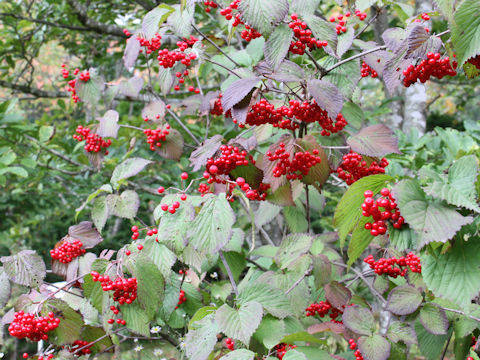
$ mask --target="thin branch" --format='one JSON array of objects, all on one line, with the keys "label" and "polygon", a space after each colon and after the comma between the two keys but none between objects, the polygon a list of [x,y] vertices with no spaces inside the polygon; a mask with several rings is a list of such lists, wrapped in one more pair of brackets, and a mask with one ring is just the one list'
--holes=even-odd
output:
[{"label": "thin branch", "polygon": [[12,17],[16,19],[37,23],[53,27],[62,28],[69,29],[67,30],[84,31],[92,31],[92,29],[87,27],[72,25],[52,22],[44,20],[32,18],[17,14],[11,13],[0,13],[0,17]]},{"label": "thin branch", "polygon": [[85,349],[90,347],[96,343],[97,343],[104,339],[105,338],[124,330],[128,330],[127,329],[126,327],[122,327],[114,330],[109,334],[106,334],[98,338],[92,342],[89,342],[88,344],[81,347],[77,349],[73,352],[73,356],[74,355],[80,352]]},{"label": "thin branch", "polygon": [[227,54],[213,41],[209,38],[198,28],[197,28],[195,24],[192,24],[192,27],[204,38],[209,42],[220,52],[229,60],[236,66],[239,67],[241,66],[235,61]]},{"label": "thin branch", "polygon": [[328,73],[328,70],[327,70],[319,64],[309,51],[305,51],[305,53],[313,62],[315,66],[320,73],[322,77]]},{"label": "thin branch", "polygon": [[311,223],[310,210],[310,206],[309,191],[308,184],[305,184],[306,200],[306,210],[307,228],[307,232],[310,233],[311,229]]},{"label": "thin branch", "polygon": [[376,19],[381,12],[383,11],[383,7],[378,9],[377,9],[375,14],[367,23],[354,37],[353,40],[357,39]]},{"label": "thin branch", "polygon": [[66,175],[74,176],[79,175],[84,173],[89,170],[77,171],[72,171],[66,170],[59,168],[53,167],[47,164],[39,163],[38,162],[38,166],[54,171],[57,171]]},{"label": "thin branch", "polygon": [[307,276],[311,275],[311,274],[313,270],[313,265],[310,265],[310,266],[298,280],[286,291],[285,290],[285,295],[287,295],[297,287]]},{"label": "thin branch", "polygon": [[246,261],[254,265],[261,270],[265,272],[269,270],[259,264],[255,261],[249,258],[246,258]]},{"label": "thin branch", "polygon": [[239,75],[234,71],[230,69],[222,64],[216,62],[208,58],[205,58],[206,61],[211,63],[224,69],[231,73],[239,78],[241,78],[241,76]]},{"label": "thin branch", "polygon": [[219,255],[223,264],[225,267],[227,271],[228,276],[234,292],[237,297],[239,294],[238,289],[236,284],[231,270],[226,260],[222,251],[219,251]]},{"label": "thin branch", "polygon": [[453,334],[453,331],[448,338],[448,339],[446,343],[445,347],[442,353],[441,360],[443,360],[445,357],[449,344]]},{"label": "thin branch", "polygon": [[328,73],[340,66],[344,65],[344,64],[356,59],[377,51],[384,50],[388,47],[384,45],[374,48],[370,49],[358,54],[354,55],[335,64],[326,70],[326,73]]},{"label": "thin branch", "polygon": [[464,312],[463,311],[449,308],[441,307],[441,306],[439,307],[445,311],[456,313],[462,315],[480,323],[480,318],[467,314]]}]

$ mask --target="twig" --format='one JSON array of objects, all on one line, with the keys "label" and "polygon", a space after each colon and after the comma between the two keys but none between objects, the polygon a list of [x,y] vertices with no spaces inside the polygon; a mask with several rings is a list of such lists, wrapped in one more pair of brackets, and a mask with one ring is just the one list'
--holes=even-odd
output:
[{"label": "twig", "polygon": [[219,255],[223,264],[225,267],[234,292],[237,297],[239,294],[237,286],[233,277],[232,271],[231,270],[226,260],[222,251],[219,251]]},{"label": "twig", "polygon": [[445,311],[456,313],[467,317],[478,322],[480,322],[480,318],[475,317],[468,314],[460,310],[453,309],[442,307],[441,306],[439,307]]},{"label": "twig", "polygon": [[310,265],[310,266],[298,280],[286,291],[285,290],[285,295],[287,295],[297,287],[307,276],[311,275],[313,269],[313,265]]},{"label": "twig", "polygon": [[143,129],[139,127],[134,126],[125,124],[119,124],[120,127],[133,129],[144,132],[144,129]]},{"label": "twig", "polygon": [[305,53],[312,61],[317,69],[320,73],[322,77],[328,73],[328,70],[327,70],[320,65],[312,55],[309,51],[305,51]]},{"label": "twig", "polygon": [[388,47],[384,45],[377,47],[352,56],[349,58],[343,60],[333,65],[329,68],[324,71],[328,73],[340,66],[351,61],[366,55],[377,51],[384,50]]},{"label": "twig", "polygon": [[261,270],[265,272],[268,271],[267,269],[259,264],[255,261],[249,258],[246,258],[246,261],[253,264],[254,265]]},{"label": "twig", "polygon": [[105,338],[124,330],[127,330],[126,326],[115,330],[108,334],[106,334],[87,344],[77,349],[73,352],[74,355],[80,352],[85,349],[90,347],[94,344],[104,339]]},{"label": "twig", "polygon": [[224,65],[214,61],[208,58],[205,58],[206,61],[218,66],[226,70],[239,78],[241,78],[241,76],[236,73],[236,72],[229,68],[225,66]]},{"label": "twig", "polygon": [[69,291],[59,287],[52,283],[49,283],[44,281],[44,284],[48,285],[65,292],[66,293],[82,298],[83,298],[83,296],[79,294]]},{"label": "twig", "polygon": [[445,357],[449,344],[453,334],[453,331],[448,338],[447,342],[444,349],[442,353],[441,359],[443,360]]},{"label": "twig", "polygon": [[367,23],[354,37],[353,40],[357,39],[376,19],[381,12],[383,11],[383,7],[378,9],[377,9],[375,14]]},{"label": "twig", "polygon": [[195,24],[192,24],[192,27],[204,38],[209,42],[220,52],[229,60],[238,67],[240,67],[240,65],[235,61],[227,54],[213,41],[204,34],[201,30],[197,28]]},{"label": "twig", "polygon": [[311,229],[311,223],[310,212],[310,208],[309,191],[308,184],[305,184],[306,200],[306,210],[307,228],[307,232],[310,233]]}]

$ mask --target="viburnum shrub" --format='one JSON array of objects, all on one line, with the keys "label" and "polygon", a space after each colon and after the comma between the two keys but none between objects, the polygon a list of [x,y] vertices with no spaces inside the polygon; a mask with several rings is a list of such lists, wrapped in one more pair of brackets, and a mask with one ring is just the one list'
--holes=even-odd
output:
[{"label": "viburnum shrub", "polygon": [[[39,128],[36,117],[23,127],[11,113],[13,106],[0,106],[0,140],[9,144],[0,148],[0,186],[11,185],[10,175],[22,178],[17,189],[4,191],[26,202],[31,197],[48,212],[1,234],[6,238],[26,237],[5,250],[15,252],[0,258],[0,299],[2,322],[9,329],[1,339],[10,352],[34,359],[83,359],[124,358],[209,360],[334,359],[478,359],[480,327],[479,179],[478,123],[465,122],[465,132],[437,127],[425,135],[388,125],[394,116],[388,105],[399,96],[447,80],[465,83],[478,74],[480,51],[478,40],[480,4],[477,0],[435,1],[432,11],[416,13],[410,4],[280,0],[113,2],[106,7],[95,2],[39,2],[30,2],[27,14],[16,14],[24,5],[2,5],[1,15],[9,18],[0,31],[27,32],[21,43],[4,40],[0,86],[5,83],[3,69],[13,62],[3,56],[22,44],[23,58],[16,64],[13,89],[48,98],[57,96],[53,89],[30,87],[41,79],[23,74],[33,64],[29,53],[41,51],[27,43],[51,34],[65,34],[54,43],[75,51],[65,57],[58,80],[69,84],[57,94],[72,101],[55,102],[63,116],[43,116],[52,122]],[[48,246],[48,250],[21,250],[28,239]],[[35,19],[59,10],[65,8],[61,21]],[[48,199],[35,197],[44,185],[55,186]],[[42,228],[55,219],[62,223],[46,236]],[[76,38],[77,31],[89,31],[89,46]],[[2,206],[8,216],[19,209],[7,201]],[[431,87],[427,93],[447,97],[447,92]],[[42,175],[31,181],[25,167]],[[58,198],[63,211],[48,207]],[[467,107],[466,101],[452,111],[460,112]],[[17,131],[13,137],[6,130],[13,126]]]}]

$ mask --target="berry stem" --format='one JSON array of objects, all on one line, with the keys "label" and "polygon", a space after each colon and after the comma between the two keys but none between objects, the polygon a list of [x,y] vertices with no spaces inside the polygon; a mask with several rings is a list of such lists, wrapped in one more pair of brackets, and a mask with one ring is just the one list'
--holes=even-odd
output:
[{"label": "berry stem", "polygon": [[299,285],[307,276],[311,275],[311,274],[313,270],[313,265],[310,265],[310,266],[304,273],[290,288],[285,291],[285,295],[286,295],[295,289],[295,287]]},{"label": "berry stem", "polygon": [[326,74],[327,74],[336,68],[345,64],[351,61],[377,51],[384,50],[388,47],[384,46],[386,45],[382,45],[374,48],[352,56],[337,63],[331,66],[330,68],[326,69]]}]

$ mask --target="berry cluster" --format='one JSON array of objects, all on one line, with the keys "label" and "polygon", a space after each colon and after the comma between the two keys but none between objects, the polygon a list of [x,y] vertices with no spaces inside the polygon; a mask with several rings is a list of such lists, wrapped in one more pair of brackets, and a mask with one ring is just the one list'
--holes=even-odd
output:
[{"label": "berry cluster", "polygon": [[201,195],[202,197],[211,192],[210,186],[204,183],[200,183],[197,190]]},{"label": "berry cluster", "polygon": [[[332,15],[329,19],[331,23],[338,22],[336,25],[336,30],[337,34],[339,34],[347,32],[347,26],[346,28],[348,18],[350,18],[352,14],[349,11],[344,14],[341,14],[341,13],[336,16]],[[366,19],[367,15],[367,14],[357,9],[356,11],[355,9],[355,15],[360,21],[364,21]]]},{"label": "berry cluster", "polygon": [[373,255],[367,256],[364,260],[365,263],[369,264],[370,268],[378,275],[386,274],[394,278],[398,276],[404,277],[407,272],[407,267],[409,267],[411,271],[417,273],[421,273],[421,267],[420,258],[411,252],[404,257],[397,258],[393,257],[388,259],[381,258],[375,262]]},{"label": "berry cluster", "polygon": [[309,174],[311,168],[321,162],[318,149],[313,149],[312,153],[308,152],[297,152],[294,154],[292,159],[290,159],[291,155],[286,151],[284,143],[280,143],[274,154],[269,151],[266,155],[269,161],[277,161],[273,170],[273,177],[279,177],[286,175],[287,179],[290,180],[301,179]]},{"label": "berry cluster", "polygon": [[75,258],[85,254],[86,250],[82,248],[83,244],[80,240],[74,240],[72,243],[65,241],[58,247],[54,249],[50,250],[50,254],[53,259],[57,260],[62,263],[66,264],[71,262]]},{"label": "berry cluster", "polygon": [[[219,96],[213,103],[213,105],[210,110],[210,114],[214,115],[219,116],[223,115],[223,107],[221,102],[222,94],[219,94]],[[231,117],[231,111],[229,110],[226,115],[226,117]]]},{"label": "berry cluster", "polygon": [[[54,358],[54,354],[53,353],[49,353],[51,354],[47,354],[49,355],[45,357],[44,356],[40,356],[36,359],[39,360],[50,360]],[[22,357],[25,359],[27,359],[29,356],[29,354],[27,353],[23,353]]]},{"label": "berry cluster", "polygon": [[254,189],[246,182],[244,178],[238,177],[233,184],[231,181],[228,185],[228,189],[227,194],[229,196],[229,200],[233,203],[233,196],[231,196],[234,188],[238,185],[242,191],[244,191],[246,196],[249,200],[256,201],[262,201],[266,200],[267,194],[268,189],[270,188],[270,184],[262,183],[259,185],[258,189]]},{"label": "berry cluster", "polygon": [[295,54],[304,55],[307,45],[310,51],[327,46],[329,42],[315,39],[312,35],[312,31],[309,29],[307,29],[307,24],[298,19],[298,15],[294,13],[291,16],[292,21],[288,25],[293,31],[294,35],[297,40],[291,42],[290,46],[289,51]]},{"label": "berry cluster", "polygon": [[[90,128],[84,128],[83,126],[79,125],[76,130],[77,135],[73,134],[73,138],[79,142],[86,141],[84,148],[87,152],[93,152],[98,153],[103,148],[107,149],[111,145],[111,141],[110,139],[106,141],[101,137],[97,134],[90,133]],[[105,150],[105,155],[108,155],[108,150]]]},{"label": "berry cluster", "polygon": [[[149,40],[138,36],[137,39],[142,47],[145,49],[145,54],[149,54],[156,51],[160,49],[161,45],[161,40],[162,38],[157,32],[151,40]],[[139,51],[143,52],[143,49]]]},{"label": "berry cluster", "polygon": [[137,282],[136,278],[123,278],[119,277],[114,281],[110,280],[109,275],[100,275],[97,271],[92,271],[91,274],[94,282],[100,281],[103,291],[114,291],[113,300],[122,304],[130,304],[136,299],[137,295]]},{"label": "berry cluster", "polygon": [[429,21],[430,19],[430,15],[429,17],[428,13],[422,13],[421,16],[422,20]]},{"label": "berry cluster", "polygon": [[365,62],[362,63],[361,71],[361,75],[362,77],[366,77],[371,76],[372,78],[376,78],[378,77],[378,73],[374,70]]},{"label": "berry cluster", "polygon": [[176,50],[171,51],[167,49],[159,50],[157,59],[159,65],[165,68],[170,68],[174,67],[177,62],[181,62],[184,66],[190,66],[192,60],[196,59],[197,55],[193,52],[188,55],[182,51]]},{"label": "berry cluster", "polygon": [[47,333],[57,328],[60,322],[60,318],[55,318],[54,313],[49,311],[48,316],[42,317],[35,317],[35,315],[30,313],[24,313],[24,311],[19,311],[14,314],[14,319],[8,328],[10,335],[20,339],[27,338],[33,341],[48,340],[48,335]]},{"label": "berry cluster", "polygon": [[225,184],[227,180],[220,180],[217,176],[227,175],[237,167],[240,166],[245,166],[250,163],[255,164],[255,161],[252,156],[248,154],[246,150],[241,149],[237,146],[227,145],[221,145],[219,149],[221,153],[217,156],[208,159],[206,165],[206,170],[203,175],[209,184],[216,182]]},{"label": "berry cluster", "polygon": [[467,62],[473,65],[479,70],[480,70],[480,55],[478,55],[475,57],[470,58]]},{"label": "berry cluster", "polygon": [[235,343],[233,339],[229,338],[228,337],[225,341],[226,346],[229,350],[233,351],[235,349],[234,347]]},{"label": "berry cluster", "polygon": [[214,9],[215,9],[219,6],[213,1],[204,1],[205,11],[206,12],[208,13],[211,12],[211,8]]},{"label": "berry cluster", "polygon": [[[75,340],[69,350],[71,353],[75,352],[79,349],[90,344],[90,342],[81,340]],[[91,349],[89,348],[92,346],[89,346],[76,353],[78,355],[86,355],[91,353]]]},{"label": "berry cluster", "polygon": [[376,236],[385,234],[387,230],[386,221],[390,221],[395,229],[400,229],[404,223],[404,219],[401,215],[393,196],[388,188],[384,188],[380,191],[381,196],[375,200],[374,200],[372,191],[368,190],[364,192],[365,201],[361,206],[362,210],[362,215],[367,217],[372,216],[374,221],[373,223],[369,222],[365,224],[365,229],[370,230],[371,235]]},{"label": "berry cluster", "polygon": [[179,300],[176,307],[175,308],[175,309],[179,309],[178,308],[181,304],[185,303],[187,299],[186,300],[186,296],[184,290],[180,290],[179,299]]},{"label": "berry cluster", "polygon": [[88,82],[90,79],[90,75],[89,71],[85,70],[86,71],[81,72],[79,76],[79,78],[81,81]]},{"label": "berry cluster", "polygon": [[168,123],[164,128],[150,129],[146,129],[145,128],[144,133],[147,137],[147,142],[150,146],[150,150],[154,151],[156,148],[160,148],[162,146],[162,142],[166,142],[166,136],[170,134],[169,133],[170,126]]},{"label": "berry cluster", "polygon": [[[124,325],[126,325],[126,321],[123,319],[120,318],[116,320],[117,324]],[[110,324],[114,324],[115,322],[116,321],[112,318],[111,318],[106,321]]]},{"label": "berry cluster", "polygon": [[441,80],[445,76],[455,76],[457,73],[455,69],[457,68],[457,63],[455,60],[451,65],[449,56],[441,59],[441,54],[430,52],[427,55],[427,59],[422,60],[419,64],[415,66],[412,64],[407,67],[403,72],[404,78],[403,83],[406,88],[413,84],[418,80],[423,84],[433,76]]},{"label": "berry cluster", "polygon": [[[331,304],[327,301],[321,301],[318,303],[313,303],[305,309],[307,317],[311,316],[315,316],[317,314],[322,318],[329,314],[331,322],[342,323],[336,319],[342,314],[343,314],[343,310],[336,308]],[[346,306],[341,307],[344,309]]]},{"label": "berry cluster", "polygon": [[279,343],[281,344],[277,344],[274,348],[276,357],[281,360],[282,360],[288,350],[296,348],[298,346],[284,343]]},{"label": "berry cluster", "polygon": [[132,226],[131,228],[132,234],[131,238],[133,239],[131,240],[137,240],[139,236],[139,230],[137,226]]},{"label": "berry cluster", "polygon": [[343,180],[349,185],[366,176],[377,174],[381,174],[385,173],[385,167],[389,165],[387,159],[383,158],[377,163],[376,161],[372,162],[368,167],[366,161],[364,161],[362,156],[356,152],[350,151],[351,152],[343,156],[341,164],[337,170],[338,176]]},{"label": "berry cluster", "polygon": [[[354,339],[348,339],[349,347],[351,350],[355,350],[357,347],[357,345]],[[364,359],[359,349],[357,349],[354,353],[355,359],[358,360],[364,360]]]},{"label": "berry cluster", "polygon": [[[76,78],[69,80],[68,83],[67,91],[71,93],[72,100],[76,103],[80,101],[80,98],[77,96],[75,88],[76,82]],[[70,75],[70,73],[65,64],[61,64],[62,70],[62,75],[64,79],[68,79]],[[74,75],[76,75],[80,72],[78,68],[74,70]]]},{"label": "berry cluster", "polygon": [[[237,10],[240,0],[235,0],[226,7],[220,11],[220,14],[225,17],[226,20],[230,20],[234,18],[232,25],[234,27],[244,24],[246,29],[241,32],[241,37],[248,42],[263,35],[257,31],[257,30],[246,24],[241,18],[240,13],[233,15],[233,10]],[[212,3],[214,2],[209,2]],[[211,6],[213,5],[208,5]]]},{"label": "berry cluster", "polygon": [[240,0],[235,0],[232,2],[226,7],[220,11],[220,14],[225,17],[226,20],[231,20],[233,17],[233,13],[232,15],[233,10],[234,10],[238,9],[238,5],[240,2]]}]

